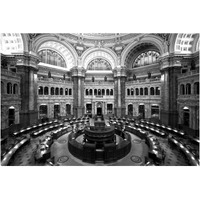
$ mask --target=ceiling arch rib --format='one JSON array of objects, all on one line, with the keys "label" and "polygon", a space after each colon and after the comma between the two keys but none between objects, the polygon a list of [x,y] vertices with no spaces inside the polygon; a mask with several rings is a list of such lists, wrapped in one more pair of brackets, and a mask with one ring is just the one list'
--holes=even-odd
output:
[{"label": "ceiling arch rib", "polygon": [[72,53],[71,52],[68,48],[60,43],[53,41],[48,41],[44,43],[39,47],[38,52],[43,49],[49,49],[54,50],[59,53],[61,54],[65,61],[67,66],[67,69],[70,69],[75,66],[75,60]]},{"label": "ceiling arch rib", "polygon": [[122,66],[126,65],[127,58],[132,50],[133,49],[139,45],[148,44],[152,45],[153,46],[159,50],[157,51],[161,54],[159,55],[164,55],[166,53],[166,49],[163,43],[163,41],[160,37],[153,35],[148,35],[150,36],[145,36],[138,40],[136,40],[126,46],[126,47],[123,51],[121,57],[121,64]]},{"label": "ceiling arch rib", "polygon": [[[135,61],[139,55],[144,54],[146,54],[148,52],[156,52],[160,55],[159,50],[156,46],[151,44],[152,43],[141,43],[139,44],[130,50],[126,57],[125,61],[125,65],[128,69],[129,68],[135,67]],[[145,58],[145,61],[146,59],[149,60],[149,58]],[[145,62],[143,63],[144,65],[146,61]]]}]

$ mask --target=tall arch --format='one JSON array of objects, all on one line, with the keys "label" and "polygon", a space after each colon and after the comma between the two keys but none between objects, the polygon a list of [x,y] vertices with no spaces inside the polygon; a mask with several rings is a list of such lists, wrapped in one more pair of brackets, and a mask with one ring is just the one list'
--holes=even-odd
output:
[{"label": "tall arch", "polygon": [[83,67],[84,68],[86,69],[88,64],[91,63],[89,62],[96,58],[102,58],[108,61],[111,65],[112,69],[117,66],[117,55],[109,49],[105,48],[91,48],[87,50],[82,54],[81,59],[81,63],[80,63]]},{"label": "tall arch", "polygon": [[52,34],[47,34],[45,35],[39,36],[34,40],[32,46],[33,44],[33,49],[36,53],[37,52],[42,48],[45,48],[45,46],[60,53],[64,58],[69,69],[75,66],[77,66],[78,55],[76,51],[75,50],[72,45],[63,40],[64,41],[59,40],[57,37]]},{"label": "tall arch", "polygon": [[128,45],[127,46],[123,51],[121,55],[121,66],[124,66],[125,64],[125,60],[129,52],[138,45],[144,43],[149,43],[157,47],[159,50],[161,56],[166,53],[167,53],[167,48],[164,46],[163,41],[162,39],[157,36],[153,35],[149,35],[151,36],[145,36],[138,41],[138,40],[133,41],[133,42]]}]

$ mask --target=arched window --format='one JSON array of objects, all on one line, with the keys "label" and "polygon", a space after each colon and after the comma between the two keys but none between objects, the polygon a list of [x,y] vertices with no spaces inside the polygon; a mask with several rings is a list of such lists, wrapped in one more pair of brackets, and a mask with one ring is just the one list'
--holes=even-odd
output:
[{"label": "arched window", "polygon": [[13,89],[13,94],[18,94],[18,85],[16,84],[14,84]]},{"label": "arched window", "polygon": [[97,89],[94,89],[94,95],[97,95]]},{"label": "arched window", "polygon": [[41,95],[43,95],[43,87],[41,85],[38,90],[38,94]]},{"label": "arched window", "polygon": [[199,82],[195,82],[194,85],[194,94],[199,94]]},{"label": "arched window", "polygon": [[56,87],[55,91],[55,95],[59,95],[59,88]]},{"label": "arched window", "polygon": [[158,52],[154,51],[149,51],[141,53],[139,56],[138,55],[133,64],[133,67],[136,67],[150,64],[156,62],[160,55]]},{"label": "arched window", "polygon": [[93,95],[93,90],[91,88],[89,91],[90,96],[91,95]]},{"label": "arched window", "polygon": [[87,88],[85,91],[85,94],[86,96],[89,95],[88,90]]},{"label": "arched window", "polygon": [[146,86],[144,89],[144,94],[147,95],[148,95],[148,88]]},{"label": "arched window", "polygon": [[143,95],[143,88],[140,88],[140,95]]},{"label": "arched window", "polygon": [[70,87],[69,91],[69,95],[72,95],[72,89]]},{"label": "arched window", "polygon": [[106,95],[109,95],[110,94],[109,89],[106,89]]},{"label": "arched window", "polygon": [[152,86],[150,89],[150,95],[154,95],[154,88]]},{"label": "arched window", "polygon": [[1,81],[1,94],[4,94],[5,90],[4,89],[4,82]]},{"label": "arched window", "polygon": [[104,97],[105,93],[105,89],[102,89],[102,94]]},{"label": "arched window", "polygon": [[127,92],[127,96],[130,96],[130,89],[128,87]]},{"label": "arched window", "polygon": [[49,94],[48,87],[44,87],[44,95],[48,95]]},{"label": "arched window", "polygon": [[188,83],[186,85],[186,94],[189,95],[191,94],[191,85],[192,84]]},{"label": "arched window", "polygon": [[113,95],[113,89],[110,89],[110,95]]},{"label": "arched window", "polygon": [[42,62],[45,63],[58,66],[62,67],[66,67],[66,65],[65,61],[61,55],[56,52],[52,50],[46,49],[44,49],[38,52],[38,53],[41,58]]},{"label": "arched window", "polygon": [[98,95],[101,95],[101,89],[98,89]]},{"label": "arched window", "polygon": [[160,88],[158,87],[156,87],[156,95],[160,95]]},{"label": "arched window", "polygon": [[54,95],[54,87],[51,87],[51,95]]},{"label": "arched window", "polygon": [[65,95],[68,95],[68,88],[66,88],[65,91]]},{"label": "arched window", "polygon": [[136,88],[136,95],[139,95],[139,90],[140,89]]},{"label": "arched window", "polygon": [[60,88],[60,95],[63,95],[63,88]]},{"label": "arched window", "polygon": [[7,83],[7,94],[12,94],[12,84],[11,83]]},{"label": "arched window", "polygon": [[134,90],[135,89],[131,88],[131,96],[135,95],[134,94]]},{"label": "arched window", "polygon": [[185,95],[185,88],[184,84],[181,84],[180,87],[180,95]]}]

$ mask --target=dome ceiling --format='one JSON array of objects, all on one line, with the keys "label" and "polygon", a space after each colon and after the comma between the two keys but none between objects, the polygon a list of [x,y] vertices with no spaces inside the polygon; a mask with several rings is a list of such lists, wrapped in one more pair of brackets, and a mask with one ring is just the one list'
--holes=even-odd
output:
[{"label": "dome ceiling", "polygon": [[140,37],[145,34],[135,33],[61,33],[59,35],[61,39],[65,39],[70,42],[76,44],[84,45],[90,47],[112,47],[119,44],[127,44],[131,42],[135,39]]}]

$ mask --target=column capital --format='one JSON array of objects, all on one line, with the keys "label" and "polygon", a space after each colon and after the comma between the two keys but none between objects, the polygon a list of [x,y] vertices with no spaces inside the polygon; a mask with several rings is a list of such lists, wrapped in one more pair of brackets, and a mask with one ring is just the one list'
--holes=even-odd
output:
[{"label": "column capital", "polygon": [[72,78],[74,76],[85,77],[85,73],[86,71],[83,67],[73,66],[75,67],[71,68]]},{"label": "column capital", "polygon": [[32,68],[38,70],[38,66],[37,66],[40,61],[41,61],[40,57],[36,54],[31,52],[27,53],[21,54],[12,54],[15,56],[16,62],[16,66],[27,66]]},{"label": "column capital", "polygon": [[126,77],[127,68],[126,70],[125,66],[118,66],[113,69],[114,77]]},{"label": "column capital", "polygon": [[182,55],[169,54],[171,55],[167,55],[159,58],[159,63],[161,67],[160,66],[161,71],[166,69],[168,68],[177,67],[181,67],[184,59],[184,56]]},{"label": "column capital", "polygon": [[29,67],[33,69],[38,70],[38,66],[37,66],[40,61],[40,57],[38,55],[30,53],[25,52],[22,54],[13,53],[12,55],[6,55],[2,54],[2,59],[0,60],[6,60],[6,65],[9,66],[24,66]]}]

